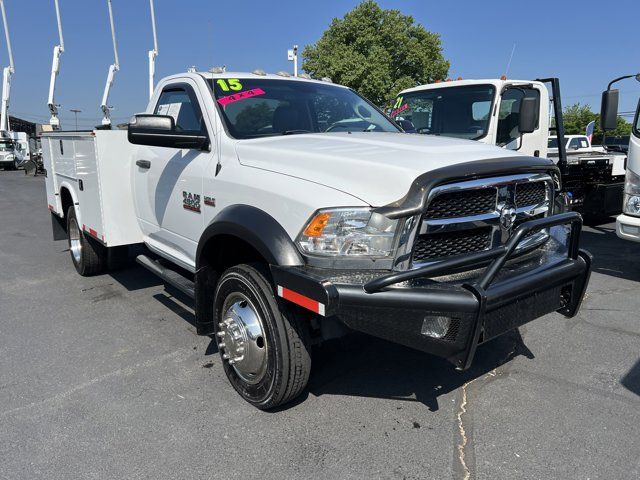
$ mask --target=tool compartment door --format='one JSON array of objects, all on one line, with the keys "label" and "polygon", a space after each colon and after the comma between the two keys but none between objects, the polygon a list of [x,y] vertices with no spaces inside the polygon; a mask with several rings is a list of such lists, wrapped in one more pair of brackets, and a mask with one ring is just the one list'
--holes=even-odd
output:
[{"label": "tool compartment door", "polygon": [[73,138],[74,156],[76,168],[77,182],[77,190],[80,214],[81,228],[89,235],[103,243],[105,242],[105,237],[104,224],[101,205],[102,200],[98,173],[97,162],[96,141],[94,133],[92,131],[90,134],[79,136]]},{"label": "tool compartment door", "polygon": [[55,143],[55,139],[43,135],[42,140],[42,150],[43,162],[46,174],[45,175],[45,182],[47,202],[49,210],[61,217],[64,216],[61,205],[60,198],[58,194],[58,187],[55,172],[55,153],[53,150],[53,144]]}]

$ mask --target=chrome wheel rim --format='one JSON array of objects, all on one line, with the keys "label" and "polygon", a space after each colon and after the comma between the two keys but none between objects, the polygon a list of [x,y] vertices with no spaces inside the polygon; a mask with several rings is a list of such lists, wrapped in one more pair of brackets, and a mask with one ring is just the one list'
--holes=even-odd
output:
[{"label": "chrome wheel rim", "polygon": [[81,259],[82,247],[80,235],[81,235],[77,222],[75,218],[71,218],[69,222],[69,239],[71,255],[76,263],[79,263]]},{"label": "chrome wheel rim", "polygon": [[267,369],[267,346],[264,326],[262,318],[253,304],[245,295],[239,292],[235,292],[228,296],[223,305],[221,320],[217,334],[218,338],[218,345],[224,359],[235,371],[240,378],[250,384],[257,384],[264,376]]}]

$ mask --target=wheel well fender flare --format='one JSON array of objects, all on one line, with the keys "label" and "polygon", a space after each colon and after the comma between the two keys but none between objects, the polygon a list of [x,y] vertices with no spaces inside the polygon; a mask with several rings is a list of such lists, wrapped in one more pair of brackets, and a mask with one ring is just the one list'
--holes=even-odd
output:
[{"label": "wheel well fender flare", "polygon": [[304,264],[303,258],[285,229],[270,215],[264,211],[250,205],[233,205],[223,209],[213,220],[200,236],[196,253],[195,294],[196,328],[199,335],[211,335],[215,330],[215,313],[213,309],[214,291],[219,276],[222,272],[215,271],[206,259],[207,248],[218,237],[236,237],[251,246],[263,258],[271,265],[292,266]]},{"label": "wheel well fender flare", "polygon": [[68,192],[68,194],[71,198],[72,204],[76,211],[76,217],[79,223],[81,220],[81,214],[79,206],[79,202],[75,190],[69,182],[65,181],[59,185],[60,205],[62,210],[61,214],[62,217],[66,218],[67,212],[63,205],[63,201],[64,191]]},{"label": "wheel well fender flare", "polygon": [[304,264],[301,254],[284,228],[268,213],[258,208],[247,205],[233,205],[225,208],[216,216],[202,234],[198,243],[196,258],[196,267],[201,264],[203,253],[211,240],[220,235],[227,235],[237,237],[252,246],[269,264],[291,266]]}]

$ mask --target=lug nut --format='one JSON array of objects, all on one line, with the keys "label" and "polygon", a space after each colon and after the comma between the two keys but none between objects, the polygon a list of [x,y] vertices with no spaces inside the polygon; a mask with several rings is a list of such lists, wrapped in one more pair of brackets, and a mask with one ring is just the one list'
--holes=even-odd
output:
[{"label": "lug nut", "polygon": [[230,359],[230,355],[226,353],[222,355],[222,358],[226,360]]},{"label": "lug nut", "polygon": [[217,331],[217,336],[222,338],[223,337],[225,336],[225,333],[222,331],[218,332]]},{"label": "lug nut", "polygon": [[220,342],[219,344],[219,348],[225,348],[226,346],[227,345],[223,342]]},{"label": "lug nut", "polygon": [[231,365],[235,364],[236,360],[235,362],[235,359],[230,359],[228,363]]}]

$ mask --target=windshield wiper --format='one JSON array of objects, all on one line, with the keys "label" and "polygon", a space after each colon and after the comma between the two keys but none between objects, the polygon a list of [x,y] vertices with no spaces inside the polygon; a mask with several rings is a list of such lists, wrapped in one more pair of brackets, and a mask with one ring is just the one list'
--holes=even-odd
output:
[{"label": "windshield wiper", "polygon": [[314,133],[310,131],[302,129],[293,129],[291,130],[286,130],[281,132],[281,135],[302,134],[303,133]]}]

